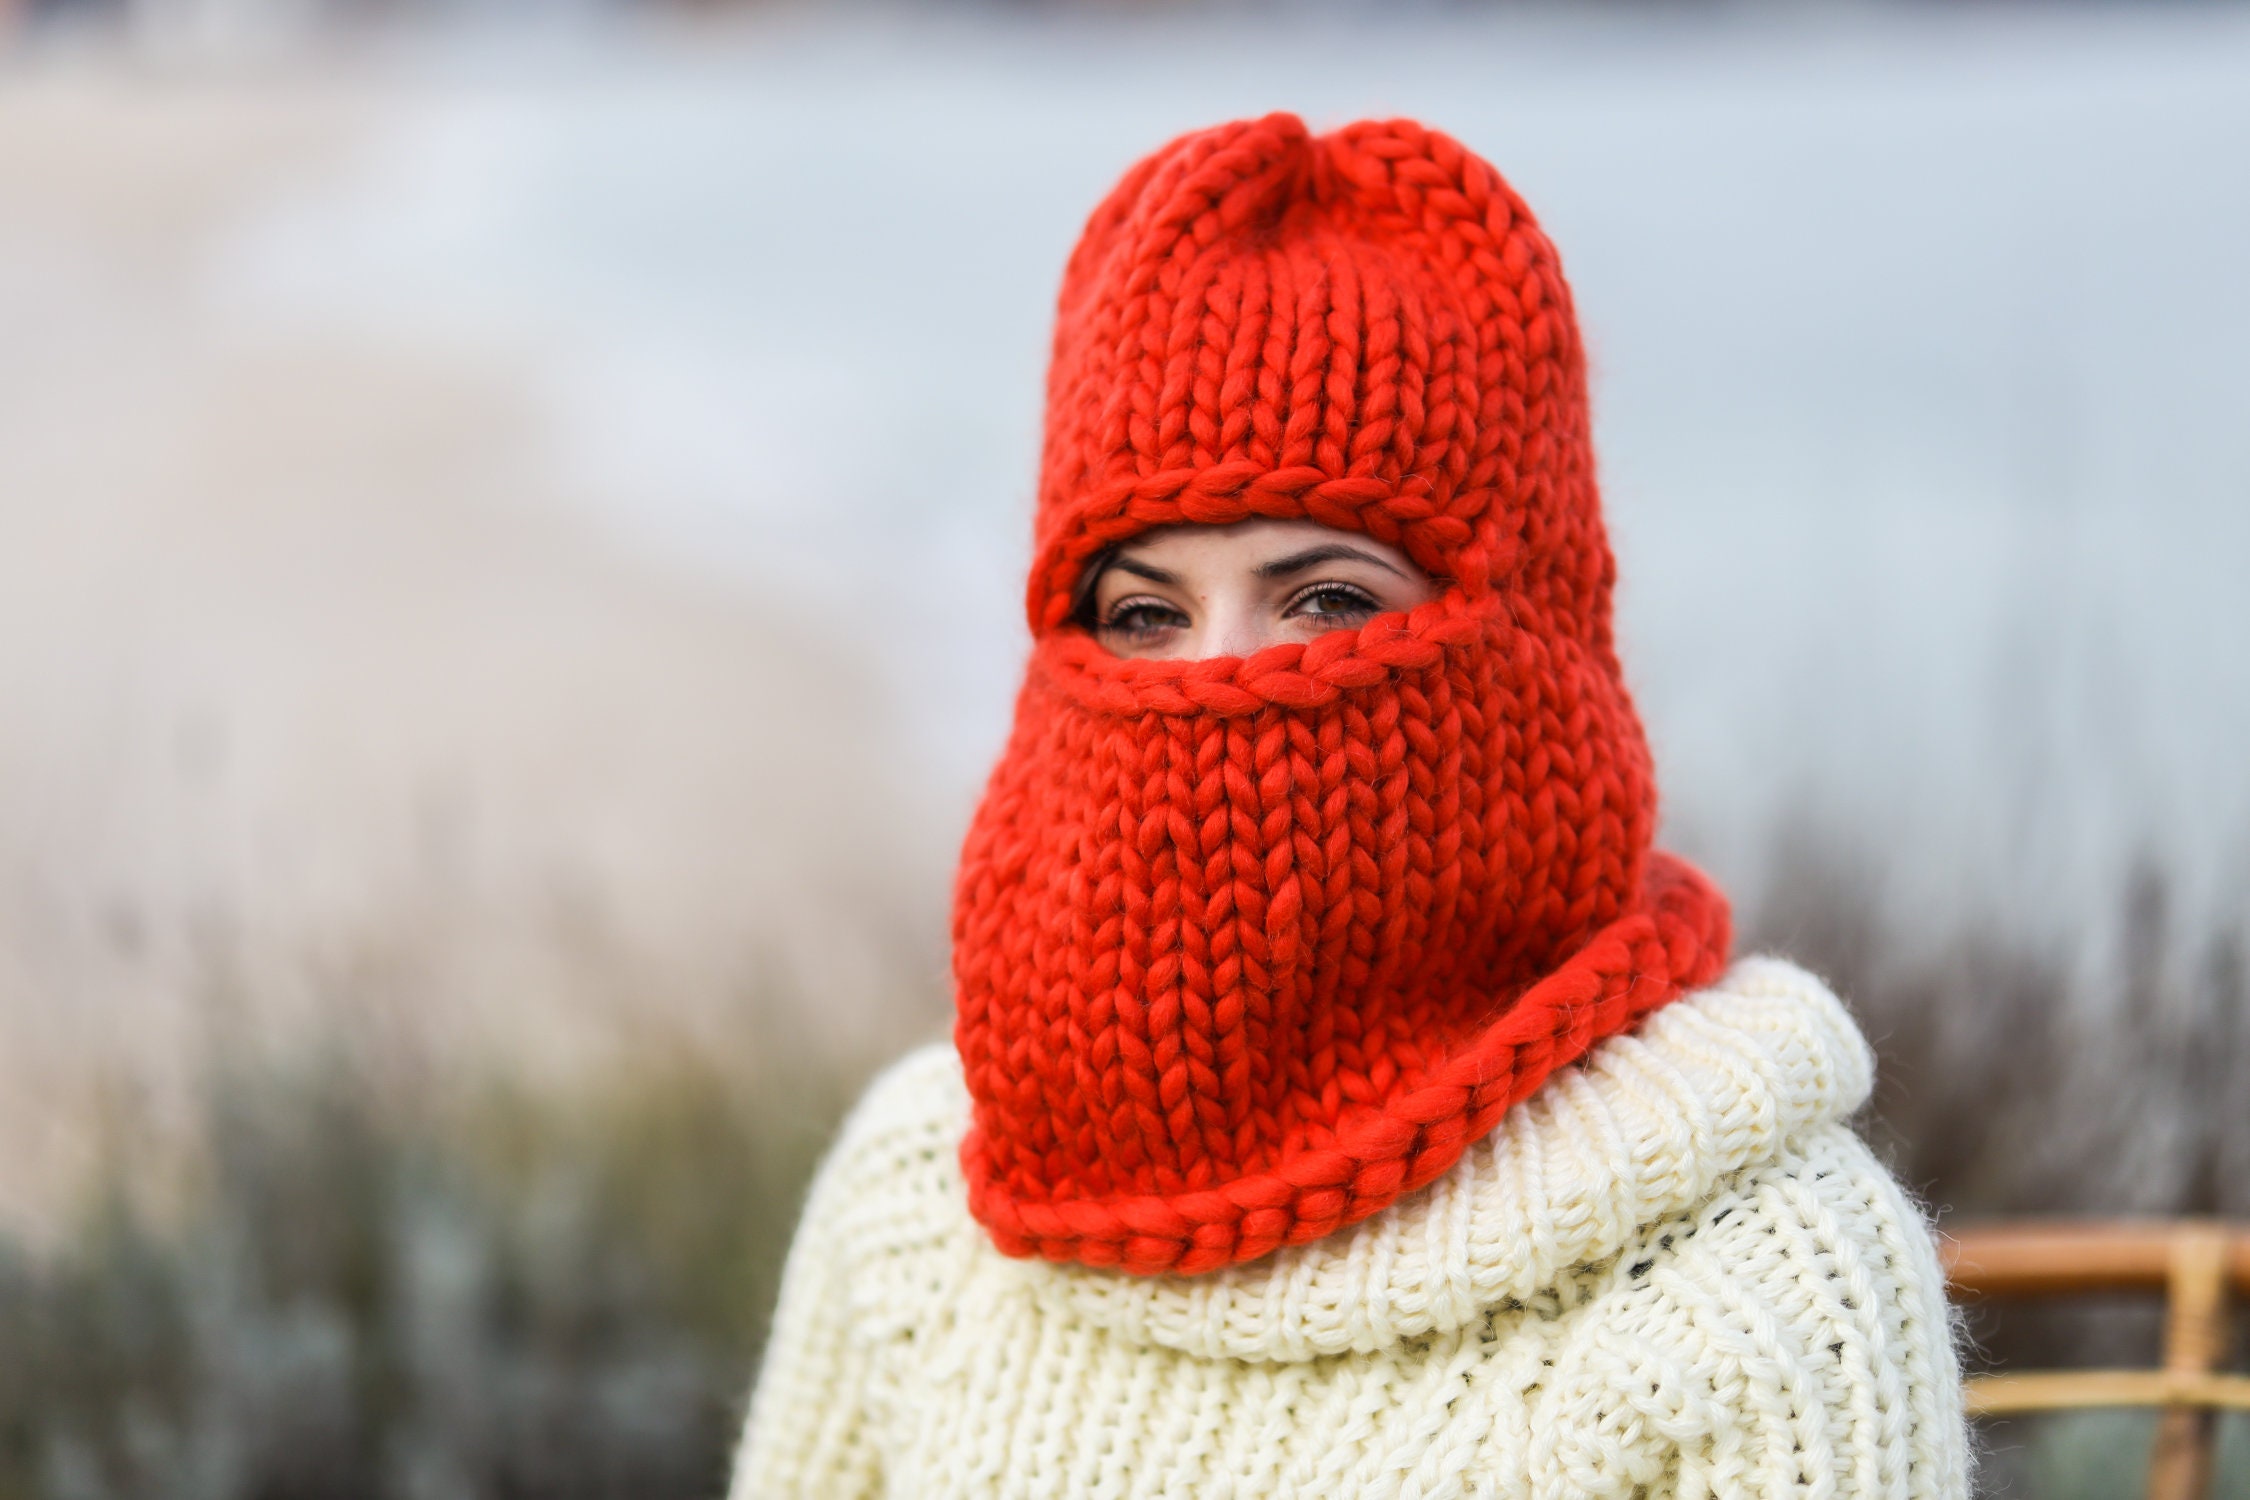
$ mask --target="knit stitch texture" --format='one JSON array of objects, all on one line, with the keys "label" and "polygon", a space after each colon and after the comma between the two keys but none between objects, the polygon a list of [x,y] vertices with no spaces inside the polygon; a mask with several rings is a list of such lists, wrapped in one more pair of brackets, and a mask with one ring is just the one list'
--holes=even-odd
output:
[{"label": "knit stitch texture", "polygon": [[1941,1273],[1927,1225],[1844,1122],[1870,1091],[1870,1055],[1844,1010],[1819,982],[1787,963],[1753,959],[1556,1073],[1425,1189],[1334,1235],[1201,1276],[1142,1276],[1004,1257],[966,1211],[954,1147],[971,1107],[950,1048],[917,1051],[874,1084],[819,1175],[794,1251],[735,1473],[731,1500],[1016,1497],[1415,1497],[1870,1497],[1952,1500],[1967,1493],[1965,1431]]},{"label": "knit stitch texture", "polygon": [[[1552,1070],[1721,971],[1728,946],[1727,904],[1697,872],[1650,849],[1657,808],[1647,749],[1613,650],[1610,597],[1614,571],[1595,486],[1582,347],[1555,249],[1497,171],[1452,140],[1407,121],[1365,123],[1321,136],[1278,114],[1183,136],[1131,170],[1093,215],[1066,271],[1058,309],[1028,609],[1035,644],[1013,731],[964,845],[955,902],[956,1039],[974,1109],[960,1152],[970,1207],[1003,1251],[1148,1273],[1212,1271],[1338,1231],[1438,1177]],[[1205,661],[1120,660],[1071,620],[1074,591],[1101,549],[1158,525],[1304,518],[1399,545],[1442,585],[1434,601],[1305,643]]]}]

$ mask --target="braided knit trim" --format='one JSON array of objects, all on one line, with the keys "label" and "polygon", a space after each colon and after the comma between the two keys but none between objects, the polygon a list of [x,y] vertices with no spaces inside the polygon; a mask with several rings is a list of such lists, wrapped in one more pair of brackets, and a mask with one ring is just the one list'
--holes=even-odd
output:
[{"label": "braided knit trim", "polygon": [[972,1125],[959,1148],[971,1211],[1004,1254],[1111,1267],[1138,1274],[1196,1274],[1260,1258],[1285,1244],[1302,1244],[1364,1219],[1441,1175],[1552,1073],[1584,1056],[1597,1042],[1631,1028],[1650,1012],[1714,980],[1723,968],[1731,933],[1727,903],[1710,881],[1684,861],[1653,852],[1640,908],[1610,924],[1418,1083],[1339,1125],[1332,1146],[1301,1149],[1267,1170],[1192,1192],[1036,1201],[1013,1196],[989,1174],[981,1133]]},{"label": "braided knit trim", "polygon": [[1060,632],[1040,646],[1040,667],[1059,690],[1087,708],[1120,715],[1149,713],[1242,716],[1273,706],[1304,709],[1327,705],[1347,690],[1374,686],[1396,671],[1424,671],[1438,666],[1446,649],[1472,646],[1505,618],[1498,594],[1472,600],[1450,589],[1441,598],[1410,611],[1380,614],[1358,629],[1330,630],[1312,641],[1273,645],[1246,657],[1187,659],[1122,659],[1082,632]]}]

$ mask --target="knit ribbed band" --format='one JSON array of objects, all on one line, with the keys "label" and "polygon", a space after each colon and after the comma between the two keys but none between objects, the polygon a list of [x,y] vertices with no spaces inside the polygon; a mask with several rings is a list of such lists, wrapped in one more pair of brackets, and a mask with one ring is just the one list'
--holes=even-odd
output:
[{"label": "knit ribbed band", "polygon": [[[1364,125],[1316,139],[1286,115],[1186,136],[1134,168],[1093,217],[1065,275],[1056,336],[1029,612],[1036,642],[1011,738],[965,844],[955,909],[956,1038],[976,1110],[961,1153],[974,1212],[1003,1250],[1148,1272],[1210,1270],[1331,1232],[1433,1179],[1555,1068],[1721,969],[1727,944],[1726,904],[1700,875],[1652,851],[1654,780],[1611,645],[1611,565],[1592,477],[1582,355],[1554,251],[1496,172],[1452,142],[1410,124]],[[1103,548],[1152,526],[1259,517],[1308,518],[1398,544],[1445,586],[1432,604],[1238,660],[1118,660],[1069,620],[1080,573]]]}]

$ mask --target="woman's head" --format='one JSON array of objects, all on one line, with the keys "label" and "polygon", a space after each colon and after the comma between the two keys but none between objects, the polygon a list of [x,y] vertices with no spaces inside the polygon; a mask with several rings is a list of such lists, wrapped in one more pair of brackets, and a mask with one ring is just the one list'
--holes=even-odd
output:
[{"label": "woman's head", "polygon": [[1611,570],[1591,464],[1582,351],[1554,250],[1497,172],[1455,143],[1409,122],[1366,123],[1317,138],[1288,115],[1183,136],[1132,169],[1093,215],[1063,277],[1027,607],[1034,647],[1012,734],[964,845],[955,903],[956,1038],[976,1116],[962,1155],[972,1209],[1004,1249],[1145,1270],[1204,1271],[1328,1232],[1429,1181],[1549,1070],[1716,969],[1725,949],[1725,903],[1699,879],[1652,855],[1654,781],[1610,640]]},{"label": "woman's head", "polygon": [[1096,558],[1082,587],[1077,622],[1115,656],[1151,659],[1245,657],[1270,645],[1311,641],[1329,631],[1362,627],[1377,615],[1407,611],[1434,598],[1438,585],[1401,549],[1364,535],[1330,528],[1311,521],[1257,519],[1226,525],[1174,525],[1143,532]]}]

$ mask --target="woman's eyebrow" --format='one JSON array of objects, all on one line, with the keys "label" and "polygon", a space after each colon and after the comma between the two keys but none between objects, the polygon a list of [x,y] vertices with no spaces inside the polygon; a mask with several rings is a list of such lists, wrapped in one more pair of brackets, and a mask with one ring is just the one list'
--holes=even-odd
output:
[{"label": "woman's eyebrow", "polygon": [[1120,556],[1113,559],[1110,566],[1129,573],[1148,581],[1165,585],[1175,585],[1179,581],[1176,575],[1130,557]]},{"label": "woman's eyebrow", "polygon": [[1268,579],[1282,578],[1322,563],[1346,559],[1358,560],[1372,564],[1401,577],[1405,576],[1395,567],[1373,554],[1345,544],[1331,543],[1316,546],[1266,562],[1254,569],[1258,577]]}]

